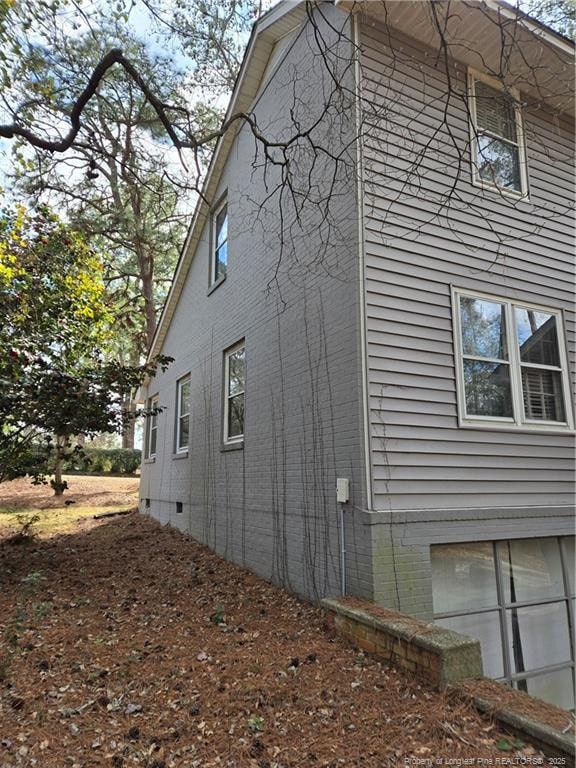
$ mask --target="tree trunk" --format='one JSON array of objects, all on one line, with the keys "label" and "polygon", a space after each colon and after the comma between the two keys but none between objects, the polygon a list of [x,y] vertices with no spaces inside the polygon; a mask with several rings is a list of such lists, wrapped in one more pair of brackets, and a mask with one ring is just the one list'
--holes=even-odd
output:
[{"label": "tree trunk", "polygon": [[141,285],[142,293],[144,300],[144,309],[146,324],[146,341],[147,351],[149,351],[156,331],[156,318],[154,302],[153,285],[153,263],[151,259],[147,258],[141,260],[140,265]]},{"label": "tree trunk", "polygon": [[[127,418],[125,421],[125,428],[122,437],[122,448],[127,449],[134,449],[135,433],[135,422],[133,418]],[[122,407],[124,411],[132,414],[136,411],[136,406],[129,394],[124,396]]]},{"label": "tree trunk", "polygon": [[62,480],[62,472],[65,448],[68,439],[64,436],[56,436],[56,456],[53,473],[55,477],[51,483],[55,496],[62,496],[66,487],[66,483]]}]

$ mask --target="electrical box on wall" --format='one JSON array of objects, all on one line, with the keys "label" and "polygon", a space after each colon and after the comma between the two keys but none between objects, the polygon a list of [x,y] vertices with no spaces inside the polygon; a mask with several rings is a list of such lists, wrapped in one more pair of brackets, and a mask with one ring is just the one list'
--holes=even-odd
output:
[{"label": "electrical box on wall", "polygon": [[348,478],[337,478],[337,503],[348,503],[350,496],[350,482]]}]

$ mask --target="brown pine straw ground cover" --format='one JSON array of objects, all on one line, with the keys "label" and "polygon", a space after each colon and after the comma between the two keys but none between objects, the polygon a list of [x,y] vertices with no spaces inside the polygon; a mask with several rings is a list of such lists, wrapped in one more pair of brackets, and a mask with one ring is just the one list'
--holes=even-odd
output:
[{"label": "brown pine straw ground cover", "polygon": [[49,533],[26,544],[9,544],[10,531],[5,526],[0,548],[0,767],[77,768],[143,766],[147,768],[289,768],[426,765],[439,758],[488,759],[522,757],[537,761],[542,755],[529,745],[519,744],[461,700],[435,692],[404,673],[365,656],[325,632],[321,611],[222,559],[181,533],[136,514],[93,521],[84,517],[78,531],[64,535]]}]

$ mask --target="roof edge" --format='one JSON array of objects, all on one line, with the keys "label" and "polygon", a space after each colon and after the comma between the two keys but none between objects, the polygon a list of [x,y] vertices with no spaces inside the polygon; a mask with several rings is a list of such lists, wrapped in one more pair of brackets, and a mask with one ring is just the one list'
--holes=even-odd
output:
[{"label": "roof edge", "polygon": [[[167,330],[164,325],[172,319],[168,316],[168,312],[180,287],[180,280],[193,237],[200,223],[204,224],[202,215],[207,209],[209,196],[208,191],[214,180],[214,174],[223,153],[227,154],[237,129],[232,125],[218,140],[214,151],[197,201],[189,228],[177,262],[169,292],[165,300],[147,356],[148,361],[160,352]],[[277,41],[274,32],[274,25],[304,4],[305,0],[281,0],[254,23],[239,72],[236,80],[223,122],[227,121],[236,113],[238,102],[242,96],[242,91],[247,70],[253,57],[258,41],[266,37],[270,45]]]}]

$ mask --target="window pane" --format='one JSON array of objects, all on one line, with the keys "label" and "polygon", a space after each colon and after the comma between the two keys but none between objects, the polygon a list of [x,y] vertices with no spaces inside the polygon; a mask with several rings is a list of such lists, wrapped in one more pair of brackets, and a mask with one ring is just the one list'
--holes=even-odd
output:
[{"label": "window pane", "polygon": [[240,394],[229,399],[228,404],[228,437],[242,436],[244,432],[244,395]]},{"label": "window pane", "polygon": [[157,433],[157,427],[152,425],[150,433],[150,455],[154,455],[156,453]]},{"label": "window pane", "polygon": [[229,377],[228,388],[228,395],[234,395],[244,391],[245,387],[245,364],[245,349],[244,346],[228,356],[228,373]]},{"label": "window pane", "polygon": [[492,87],[481,81],[476,81],[474,87],[476,102],[476,117],[478,130],[485,130],[514,142],[517,141],[516,129],[515,106],[513,98],[504,91]]},{"label": "window pane", "polygon": [[521,361],[525,363],[532,363],[544,365],[560,366],[556,324],[556,317],[548,313],[516,307],[515,311],[516,325]]},{"label": "window pane", "polygon": [[218,278],[226,274],[227,270],[227,242],[225,242],[217,248],[216,253],[216,273],[215,277]]},{"label": "window pane", "polygon": [[[552,672],[527,679],[524,681],[519,681],[515,686],[527,691],[530,695],[544,700],[562,708],[570,710],[574,708],[574,699],[573,672],[569,669]],[[526,688],[521,685],[525,683]]]},{"label": "window pane", "polygon": [[218,248],[227,240],[228,228],[228,223],[227,206],[224,206],[217,216],[216,223],[216,248]]},{"label": "window pane", "polygon": [[499,303],[471,297],[460,296],[460,313],[462,332],[462,340],[463,354],[502,360],[508,360],[508,354],[506,340],[506,329],[505,306]]},{"label": "window pane", "polygon": [[512,417],[513,413],[511,391],[509,365],[502,363],[491,363],[464,359],[463,362],[466,402],[466,415],[474,415],[498,417]]},{"label": "window pane", "polygon": [[506,611],[508,634],[509,651],[513,671],[517,673],[568,661],[571,655],[566,602],[558,602],[549,604],[519,608],[513,608]]},{"label": "window pane", "polygon": [[560,372],[551,370],[526,367],[522,365],[522,383],[525,418],[530,419],[565,422],[565,415],[562,380]]},{"label": "window pane", "polygon": [[477,163],[479,177],[484,181],[502,188],[521,191],[519,163],[519,152],[518,147],[506,143],[498,139],[485,135],[480,135],[477,139]]},{"label": "window pane", "polygon": [[190,409],[190,381],[185,381],[180,386],[180,415],[188,414]]},{"label": "window pane", "polygon": [[564,555],[564,560],[567,571],[567,575],[570,593],[574,595],[575,587],[574,583],[575,581],[575,538],[572,536],[562,537],[562,544]]},{"label": "window pane", "polygon": [[556,538],[536,538],[498,542],[498,551],[501,567],[504,599],[506,603],[519,602],[565,595],[558,542]]},{"label": "window pane", "polygon": [[437,545],[431,547],[433,605],[435,613],[446,613],[460,610],[494,606],[498,605],[492,542],[487,542]]},{"label": "window pane", "polygon": [[502,677],[504,673],[499,613],[493,612],[454,617],[435,620],[436,624],[471,637],[480,641],[482,653],[483,669],[485,675],[491,677]]},{"label": "window pane", "polygon": [[178,448],[183,448],[188,446],[189,440],[189,418],[187,415],[179,419],[178,444]]}]

